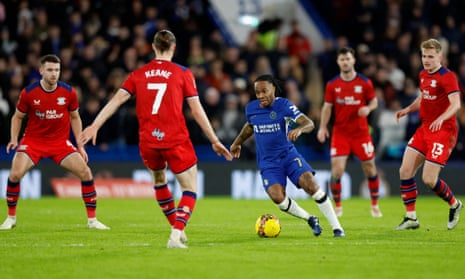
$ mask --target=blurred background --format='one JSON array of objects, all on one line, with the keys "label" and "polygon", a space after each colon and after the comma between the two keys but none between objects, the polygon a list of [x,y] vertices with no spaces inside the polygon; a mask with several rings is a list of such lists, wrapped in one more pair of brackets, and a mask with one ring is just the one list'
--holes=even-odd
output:
[{"label": "blurred background", "polygon": [[[151,43],[155,32],[162,29],[171,29],[177,37],[177,51],[173,60],[190,68],[195,76],[201,101],[218,135],[226,145],[230,144],[244,123],[244,105],[255,97],[250,84],[259,74],[272,73],[282,81],[283,94],[318,124],[326,82],[339,73],[336,61],[336,53],[339,47],[350,46],[356,50],[356,70],[372,79],[380,106],[369,118],[381,168],[398,168],[405,144],[419,123],[418,115],[412,114],[397,124],[394,117],[395,111],[409,104],[418,94],[417,76],[421,66],[419,45],[424,39],[435,38],[443,43],[445,56],[444,64],[456,73],[463,93],[465,86],[465,0],[328,0],[324,1],[296,0],[168,0],[149,1],[97,0],[5,1],[0,2],[0,164],[7,169],[12,156],[5,153],[5,146],[9,140],[9,122],[21,89],[40,78],[37,68],[39,57],[52,52],[62,58],[61,80],[77,88],[80,100],[80,111],[84,127],[91,123],[101,108],[119,87],[129,72],[154,58]],[[91,163],[115,161],[140,163],[137,146],[138,138],[134,102],[128,102],[100,129],[97,147],[87,146]],[[297,143],[299,149],[310,162],[329,168],[328,143],[320,145],[314,132],[300,138]],[[201,165],[223,160],[212,153],[209,143],[186,110],[186,119]],[[465,112],[461,110],[458,117],[460,126],[459,140],[450,160],[459,164],[465,157]],[[252,168],[255,158],[254,143],[251,139],[245,146],[240,161]],[[116,175],[103,170],[97,173],[102,177]]]}]

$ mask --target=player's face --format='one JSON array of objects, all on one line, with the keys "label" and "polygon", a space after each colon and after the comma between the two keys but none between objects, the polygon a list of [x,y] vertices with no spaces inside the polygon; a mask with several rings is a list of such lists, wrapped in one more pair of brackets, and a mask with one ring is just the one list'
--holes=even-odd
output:
[{"label": "player's face", "polygon": [[355,63],[355,59],[353,55],[351,53],[348,53],[344,54],[339,54],[337,58],[337,63],[339,67],[341,72],[346,73],[353,71]]},{"label": "player's face", "polygon": [[59,78],[60,72],[60,64],[58,63],[46,62],[41,66],[40,71],[40,73],[44,82],[48,84],[46,85],[52,86],[56,84],[57,84]]},{"label": "player's face", "polygon": [[267,81],[258,81],[254,83],[255,92],[256,96],[260,103],[261,108],[262,107],[266,107],[271,106],[275,99],[275,88],[271,82]]},{"label": "player's face", "polygon": [[441,65],[442,55],[439,53],[434,49],[422,49],[422,63],[425,70],[429,72],[435,72]]}]

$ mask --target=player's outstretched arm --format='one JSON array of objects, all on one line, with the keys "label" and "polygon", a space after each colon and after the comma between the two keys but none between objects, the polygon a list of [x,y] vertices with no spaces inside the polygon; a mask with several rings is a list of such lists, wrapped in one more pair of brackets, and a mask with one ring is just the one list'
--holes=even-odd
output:
[{"label": "player's outstretched arm", "polygon": [[409,114],[409,113],[417,111],[420,109],[420,105],[422,96],[421,93],[410,105],[396,112],[396,118],[398,122],[401,117],[402,117]]},{"label": "player's outstretched arm", "polygon": [[209,120],[200,102],[199,98],[188,98],[187,102],[192,112],[192,114],[195,120],[209,140],[211,142],[213,150],[220,156],[224,156],[226,160],[231,161],[233,157],[226,147],[222,144],[215,133],[214,129],[213,129]]},{"label": "player's outstretched arm", "polygon": [[233,157],[235,158],[239,158],[240,156],[241,150],[241,146],[245,140],[246,140],[253,134],[253,130],[252,125],[248,124],[250,123],[245,123],[239,134],[235,139],[231,145],[230,147],[230,151]]},{"label": "player's outstretched arm", "polygon": [[119,89],[116,93],[110,100],[102,109],[92,123],[92,124],[86,127],[79,138],[80,143],[83,145],[92,140],[92,145],[96,145],[97,133],[103,124],[116,112],[118,108],[130,98],[130,94],[124,90]]},{"label": "player's outstretched arm", "polygon": [[321,112],[319,129],[317,133],[317,138],[320,143],[324,143],[329,136],[329,132],[327,128],[328,123],[331,117],[332,109],[332,104],[325,102],[322,108]]}]

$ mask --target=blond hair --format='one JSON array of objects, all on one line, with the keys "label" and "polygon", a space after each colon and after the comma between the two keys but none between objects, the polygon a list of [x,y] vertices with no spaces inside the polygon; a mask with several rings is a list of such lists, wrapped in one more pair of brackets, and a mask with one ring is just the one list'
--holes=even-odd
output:
[{"label": "blond hair", "polygon": [[434,39],[429,39],[427,40],[422,42],[421,45],[421,49],[432,49],[436,50],[437,53],[440,53],[442,50],[442,46],[440,42],[438,40]]}]

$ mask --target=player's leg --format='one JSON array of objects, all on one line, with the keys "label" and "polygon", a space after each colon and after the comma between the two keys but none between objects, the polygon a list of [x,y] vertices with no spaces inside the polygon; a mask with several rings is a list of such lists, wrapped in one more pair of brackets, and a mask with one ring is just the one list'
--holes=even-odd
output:
[{"label": "player's leg", "polygon": [[191,217],[195,207],[197,199],[197,165],[195,165],[183,172],[175,175],[181,187],[182,195],[179,201],[178,205],[176,209],[176,217],[168,243],[168,248],[188,248],[185,244],[187,238],[184,231],[186,226],[188,222]]},{"label": "player's leg", "polygon": [[449,213],[448,229],[453,229],[457,224],[459,220],[460,213],[463,207],[462,202],[456,198],[451,189],[448,185],[444,180],[439,178],[439,174],[441,169],[440,165],[427,161],[426,161],[423,168],[422,180],[435,194],[446,202],[447,202],[450,208]]},{"label": "player's leg", "polygon": [[286,195],[285,187],[279,184],[274,184],[266,188],[266,191],[271,200],[277,205],[280,210],[289,214],[296,217],[306,220],[311,216],[307,211],[300,207],[296,201]]},{"label": "player's leg", "polygon": [[188,248],[185,244],[187,240],[185,229],[193,213],[197,200],[197,158],[195,151],[191,142],[188,140],[183,144],[179,145],[174,148],[164,151],[163,156],[166,160],[172,172],[174,173],[182,191],[182,195],[176,208],[175,219],[170,237],[168,241],[168,248]]},{"label": "player's leg", "polygon": [[379,208],[378,199],[379,201],[379,190],[380,180],[377,173],[377,170],[374,159],[366,161],[362,161],[361,165],[364,173],[367,178],[371,202],[371,215],[374,217],[382,217],[382,214]]},{"label": "player's leg", "polygon": [[406,211],[406,215],[402,222],[398,225],[396,229],[400,230],[407,229],[415,229],[419,227],[419,223],[417,219],[416,210],[416,200],[418,193],[417,188],[417,184],[415,179],[415,175],[419,167],[423,164],[425,159],[424,156],[417,151],[411,148],[407,147],[404,153],[400,169],[399,168],[400,182],[401,182],[400,189],[401,195]]},{"label": "player's leg", "polygon": [[157,202],[168,221],[171,226],[173,226],[176,218],[176,212],[174,199],[171,191],[167,183],[166,173],[167,163],[162,151],[157,149],[149,148],[143,145],[140,145],[140,150],[142,159],[144,164],[150,171],[152,175],[154,186],[154,195]]},{"label": "player's leg", "polygon": [[318,217],[314,216],[309,213],[304,209],[293,199],[287,196],[284,186],[280,184],[276,183],[265,189],[267,193],[270,198],[278,207],[282,211],[292,216],[306,220],[309,225],[312,229],[314,235],[319,236],[322,232]]},{"label": "player's leg", "polygon": [[316,183],[313,175],[311,171],[307,171],[299,176],[298,181],[298,185],[307,193],[312,196],[320,210],[323,214],[332,227],[333,231],[335,237],[341,237],[345,236],[344,232],[340,223],[336,215],[330,200],[327,195]]},{"label": "player's leg", "polygon": [[462,202],[457,199],[450,188],[445,181],[439,178],[439,174],[443,166],[445,166],[450,155],[456,143],[456,133],[452,133],[448,130],[443,129],[435,133],[429,133],[426,142],[427,145],[425,163],[423,170],[422,177],[423,182],[439,197],[448,203],[449,207],[449,215],[447,227],[449,229],[454,229],[459,220],[459,216],[463,206]]},{"label": "player's leg", "polygon": [[13,158],[9,176],[7,182],[6,194],[6,198],[8,209],[8,215],[6,219],[0,227],[0,230],[6,230],[11,229],[16,226],[16,212],[17,204],[20,194],[20,182],[22,178],[34,165],[33,161],[23,152],[16,152]]},{"label": "player's leg", "polygon": [[347,162],[348,156],[342,156],[338,157],[331,157],[331,174],[330,187],[332,195],[335,205],[335,211],[337,216],[339,217],[343,214],[341,194],[342,190],[341,178],[345,170]]},{"label": "player's leg", "polygon": [[86,162],[84,160],[82,156],[77,152],[73,152],[65,157],[60,161],[58,161],[61,167],[68,170],[76,176],[81,180],[81,190],[82,198],[86,208],[86,212],[88,220],[87,228],[105,230],[110,228],[98,221],[96,217],[97,197],[97,193],[96,191],[92,173]]},{"label": "player's leg", "polygon": [[176,218],[176,212],[174,199],[171,191],[168,186],[167,182],[166,173],[166,169],[151,171],[153,177],[155,197],[162,211],[166,217],[171,226],[173,226],[175,222]]}]

